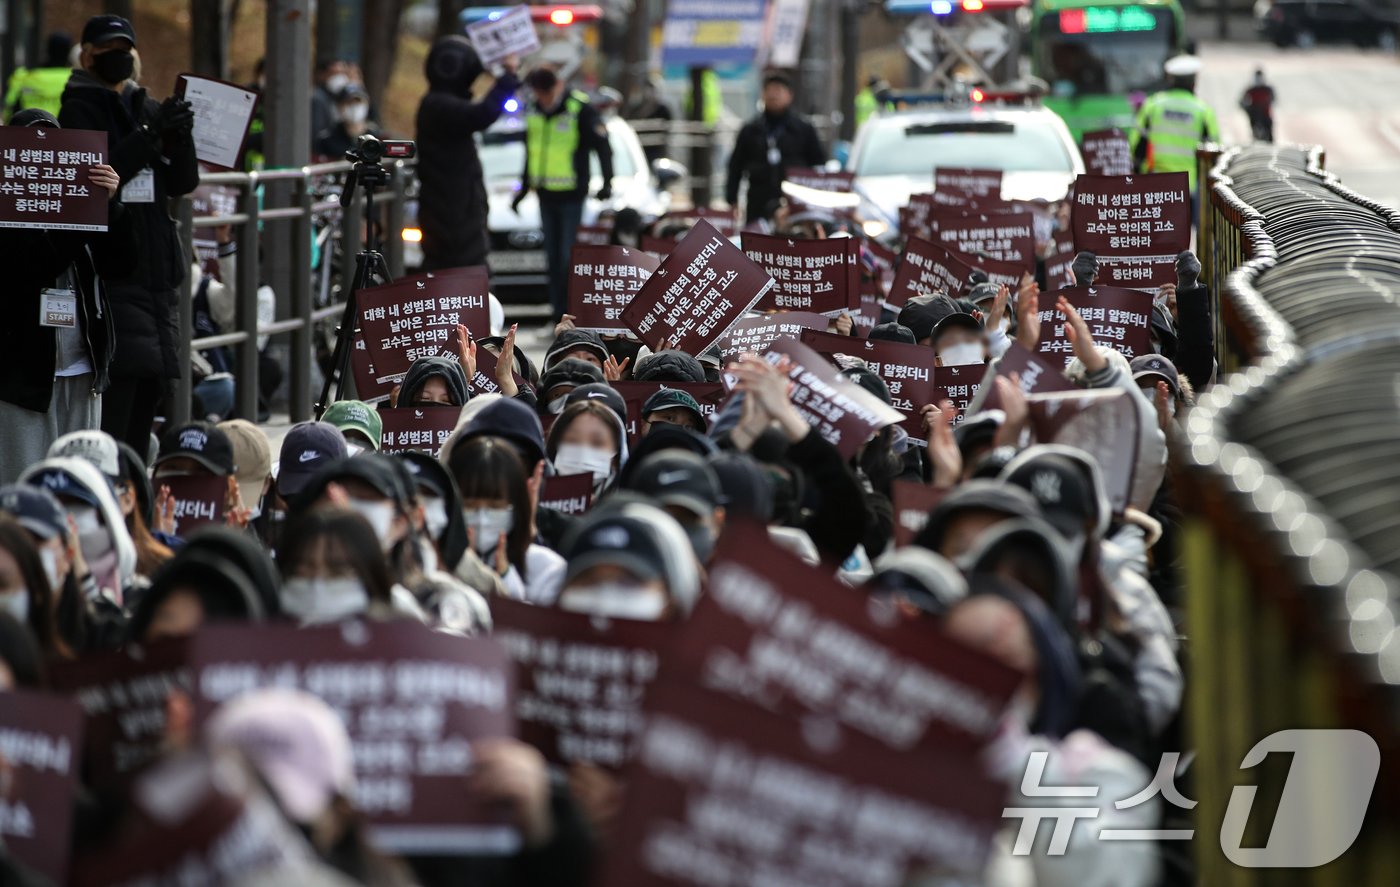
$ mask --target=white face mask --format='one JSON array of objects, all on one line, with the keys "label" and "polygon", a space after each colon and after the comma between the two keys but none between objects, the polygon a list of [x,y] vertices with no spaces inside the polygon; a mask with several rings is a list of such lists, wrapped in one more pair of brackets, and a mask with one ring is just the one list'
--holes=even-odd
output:
[{"label": "white face mask", "polygon": [[983,346],[976,342],[969,342],[950,346],[939,350],[938,355],[941,359],[944,366],[955,366],[982,363],[984,354]]},{"label": "white face mask", "polygon": [[499,508],[485,508],[465,509],[464,514],[467,526],[473,537],[473,547],[479,555],[486,556],[496,549],[499,543],[500,536],[509,534],[514,526],[513,507]]},{"label": "white face mask", "polygon": [[445,502],[440,498],[424,499],[425,527],[428,535],[435,540],[439,538],[448,525],[448,515]]},{"label": "white face mask", "polygon": [[604,483],[612,476],[614,453],[587,445],[566,443],[559,446],[554,462],[555,467],[560,475],[592,474],[596,485]]},{"label": "white face mask", "polygon": [[659,621],[664,613],[666,602],[661,596],[647,591],[636,585],[609,582],[585,586],[576,586],[565,589],[560,596],[559,605],[563,610],[599,616],[646,621]]},{"label": "white face mask", "polygon": [[87,506],[77,506],[69,509],[67,513],[73,520],[79,534],[101,529],[102,525],[101,520],[95,508]]},{"label": "white face mask", "polygon": [[39,550],[39,556],[51,588],[55,593],[60,590],[62,577],[59,575],[57,553],[52,549],[46,546]]},{"label": "white face mask", "polygon": [[556,415],[562,414],[566,405],[568,395],[564,394],[548,402],[546,406],[547,412]]},{"label": "white face mask", "polygon": [[368,106],[363,103],[355,103],[342,109],[342,118],[345,122],[354,123],[362,123],[366,121],[368,116]]},{"label": "white face mask", "polygon": [[351,500],[350,504],[353,509],[360,514],[369,522],[381,544],[381,548],[387,551],[396,540],[390,539],[390,534],[395,515],[394,503],[387,501],[374,502],[358,500]]},{"label": "white face mask", "polygon": [[78,531],[79,543],[84,558],[88,563],[89,567],[93,567],[114,549],[114,543],[110,534],[103,524],[96,509],[89,506],[77,506],[68,511]]},{"label": "white face mask", "polygon": [[29,612],[29,594],[27,589],[22,588],[17,590],[0,594],[0,609],[12,616],[15,620],[23,624],[27,623],[27,619]]},{"label": "white face mask", "polygon": [[325,82],[325,87],[328,93],[335,94],[341,92],[349,83],[349,79],[348,75],[342,74],[329,75]]},{"label": "white face mask", "polygon": [[293,577],[284,582],[281,597],[282,606],[285,611],[305,624],[319,624],[337,621],[362,613],[369,605],[369,596],[359,580],[351,577],[333,579]]}]

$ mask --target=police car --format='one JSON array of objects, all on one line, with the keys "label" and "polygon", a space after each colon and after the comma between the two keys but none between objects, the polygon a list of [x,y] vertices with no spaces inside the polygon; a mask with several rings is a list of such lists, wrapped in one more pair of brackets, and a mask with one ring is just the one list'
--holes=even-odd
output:
[{"label": "police car", "polygon": [[1009,200],[1062,200],[1077,176],[1085,171],[1078,147],[1060,116],[1018,94],[992,94],[973,88],[964,101],[950,102],[939,97],[924,102],[905,100],[902,109],[879,114],[861,126],[845,168],[855,174],[855,188],[892,229],[897,225],[898,212],[914,194],[932,191],[935,167],[993,169],[1003,170],[1002,198]]}]

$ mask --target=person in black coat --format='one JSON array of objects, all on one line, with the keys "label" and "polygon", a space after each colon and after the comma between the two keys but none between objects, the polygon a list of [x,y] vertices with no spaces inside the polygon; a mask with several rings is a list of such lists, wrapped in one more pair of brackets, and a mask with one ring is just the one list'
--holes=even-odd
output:
[{"label": "person in black coat", "polygon": [[418,174],[420,179],[419,226],[423,234],[423,271],[486,264],[489,245],[487,224],[488,199],[473,134],[486,129],[498,119],[508,98],[519,88],[514,57],[503,60],[504,71],[480,101],[472,101],[471,86],[484,70],[478,54],[465,37],[457,35],[440,38],[433,46],[424,65],[429,88],[417,111]]},{"label": "person in black coat", "polygon": [[149,434],[166,381],[179,375],[178,289],[191,265],[183,253],[167,204],[168,199],[190,193],[198,186],[199,172],[191,135],[194,117],[188,102],[172,97],[159,104],[133,81],[136,39],[132,25],[118,15],[98,15],[89,20],[82,33],[81,70],[74,71],[64,92],[59,121],[63,127],[107,132],[109,155],[122,183],[121,198],[141,240],[135,268],[129,275],[108,281],[117,341],[111,366],[111,383],[103,402],[102,429],[142,453],[148,448]]},{"label": "person in black coat", "polygon": [[781,186],[789,167],[818,167],[826,162],[827,156],[814,128],[791,109],[793,94],[790,80],[782,73],[770,73],[764,78],[762,95],[764,106],[763,112],[745,124],[738,134],[729,164],[725,199],[732,207],[738,204],[741,179],[748,177],[746,222],[751,223],[770,216],[774,205],[781,198]]},{"label": "person in black coat", "polygon": [[[10,275],[6,292],[7,322],[0,326],[0,483],[12,483],[26,466],[44,458],[51,443],[68,432],[96,428],[100,421],[101,396],[108,387],[114,336],[111,308],[100,281],[130,274],[140,247],[129,215],[116,199],[118,176],[113,167],[103,164],[91,169],[89,185],[108,190],[108,232],[0,228],[0,254]],[[45,326],[40,322],[44,290],[71,290],[77,298],[76,327]],[[27,108],[15,114],[10,125],[58,128],[58,121],[48,112]]]}]

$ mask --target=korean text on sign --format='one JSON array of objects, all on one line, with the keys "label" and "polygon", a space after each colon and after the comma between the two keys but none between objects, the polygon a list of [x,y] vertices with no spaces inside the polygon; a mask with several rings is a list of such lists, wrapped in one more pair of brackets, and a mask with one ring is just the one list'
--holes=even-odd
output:
[{"label": "korean text on sign", "polygon": [[106,231],[108,220],[108,193],[90,182],[89,171],[95,165],[107,162],[107,134],[102,132],[9,126],[0,128],[0,227],[64,230]]}]

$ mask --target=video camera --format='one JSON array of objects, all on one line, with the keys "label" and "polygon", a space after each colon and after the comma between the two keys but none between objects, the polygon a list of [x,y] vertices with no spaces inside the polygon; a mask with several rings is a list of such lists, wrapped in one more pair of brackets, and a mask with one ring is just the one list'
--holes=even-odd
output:
[{"label": "video camera", "polygon": [[345,157],[349,162],[365,165],[379,165],[385,158],[394,159],[410,159],[416,157],[416,143],[411,140],[382,140],[371,134],[364,134],[359,137],[354,148],[347,151]]}]

